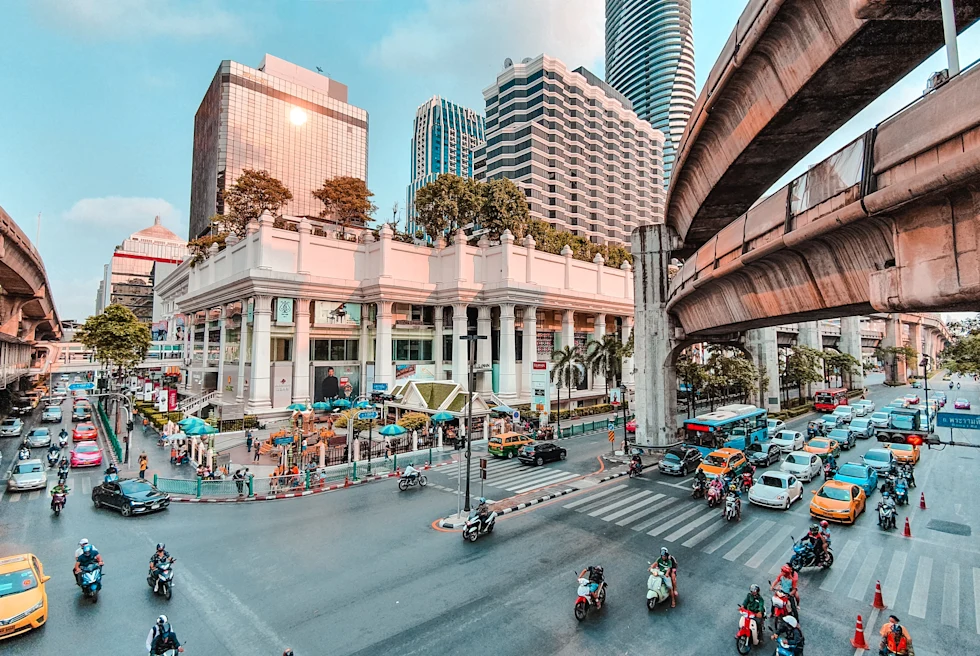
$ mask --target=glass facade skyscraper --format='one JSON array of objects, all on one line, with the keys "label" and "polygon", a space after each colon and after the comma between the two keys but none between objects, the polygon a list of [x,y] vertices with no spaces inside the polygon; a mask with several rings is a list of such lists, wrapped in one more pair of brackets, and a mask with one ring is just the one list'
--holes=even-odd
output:
[{"label": "glass facade skyscraper", "polygon": [[265,170],[292,191],[293,199],[283,209],[283,213],[293,216],[317,217],[324,205],[311,194],[328,178],[348,176],[367,180],[368,115],[366,111],[347,103],[347,85],[267,54],[258,70],[227,59],[222,62],[195,116],[189,238],[193,239],[208,232],[210,216],[224,213],[222,192],[233,184],[244,169]]},{"label": "glass facade skyscraper", "polygon": [[441,174],[452,174],[466,178],[474,177],[474,153],[485,141],[485,118],[477,112],[435,96],[417,108],[411,145],[412,159],[411,166],[412,176],[406,194],[406,231],[413,235],[416,229],[415,220],[416,215],[414,201],[417,190],[436,179]]},{"label": "glass facade skyscraper", "polygon": [[606,81],[632,101],[634,112],[665,134],[663,161],[664,171],[664,186],[668,185],[670,173],[684,129],[696,101],[693,32],[690,0],[606,0]]}]

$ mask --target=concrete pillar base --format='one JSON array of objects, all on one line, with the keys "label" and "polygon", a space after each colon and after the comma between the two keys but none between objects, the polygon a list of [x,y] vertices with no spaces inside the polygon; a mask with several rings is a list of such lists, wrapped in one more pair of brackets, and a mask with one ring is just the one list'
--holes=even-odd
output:
[{"label": "concrete pillar base", "polygon": [[748,330],[745,337],[746,348],[752,357],[755,365],[760,371],[764,368],[766,373],[766,380],[764,385],[760,385],[759,396],[759,407],[764,407],[770,412],[777,412],[781,410],[779,388],[778,356],[777,352],[778,346],[775,326],[767,328]]}]

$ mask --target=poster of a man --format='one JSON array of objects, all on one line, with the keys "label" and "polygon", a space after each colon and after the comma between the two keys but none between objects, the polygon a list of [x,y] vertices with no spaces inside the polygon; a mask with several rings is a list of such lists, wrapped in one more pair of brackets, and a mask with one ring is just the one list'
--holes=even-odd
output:
[{"label": "poster of a man", "polygon": [[334,399],[340,397],[340,392],[339,381],[335,374],[334,367],[328,367],[327,371],[327,375],[323,382],[323,397],[326,399]]}]

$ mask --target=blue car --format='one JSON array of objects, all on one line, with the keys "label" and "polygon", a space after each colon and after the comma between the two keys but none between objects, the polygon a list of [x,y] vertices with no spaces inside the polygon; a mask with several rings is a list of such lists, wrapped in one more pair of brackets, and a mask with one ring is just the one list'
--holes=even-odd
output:
[{"label": "blue car", "polygon": [[878,473],[871,466],[855,463],[845,463],[839,467],[838,473],[834,476],[834,480],[840,481],[857,485],[865,491],[866,495],[870,495],[877,488],[878,482]]}]

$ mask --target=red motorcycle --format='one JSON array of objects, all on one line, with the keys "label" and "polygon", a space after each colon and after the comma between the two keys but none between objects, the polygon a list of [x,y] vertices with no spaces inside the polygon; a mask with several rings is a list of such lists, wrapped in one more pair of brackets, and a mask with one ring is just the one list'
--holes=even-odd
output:
[{"label": "red motorcycle", "polygon": [[773,620],[773,630],[775,631],[779,624],[779,620],[788,615],[797,616],[794,600],[785,592],[781,589],[777,588],[774,592],[771,602],[772,606],[771,612]]},{"label": "red motorcycle", "polygon": [[66,503],[66,495],[62,493],[56,493],[52,495],[51,508],[56,516],[59,516]]},{"label": "red motorcycle", "polygon": [[706,495],[708,506],[712,508],[716,505],[720,504],[722,500],[722,491],[718,486],[709,485]]},{"label": "red motorcycle", "polygon": [[740,618],[739,619],[738,630],[735,637],[737,651],[741,654],[748,654],[753,646],[758,646],[760,642],[760,625],[762,620],[764,620],[764,615],[760,614],[756,614],[739,605]]},{"label": "red motorcycle", "polygon": [[754,483],[753,478],[753,473],[751,470],[747,470],[741,474],[741,490],[743,493],[747,493]]},{"label": "red motorcycle", "polygon": [[605,602],[606,594],[606,582],[591,580],[586,572],[579,574],[578,583],[577,596],[574,608],[574,615],[578,621],[584,620],[590,608],[597,610],[600,609]]}]

